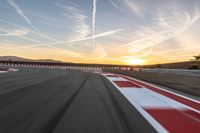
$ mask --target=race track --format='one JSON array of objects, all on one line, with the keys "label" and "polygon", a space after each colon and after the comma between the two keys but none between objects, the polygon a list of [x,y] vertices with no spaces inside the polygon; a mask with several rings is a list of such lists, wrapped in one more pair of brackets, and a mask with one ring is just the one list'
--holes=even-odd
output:
[{"label": "race track", "polygon": [[156,132],[153,128],[119,92],[115,88],[109,81],[102,76],[98,74],[83,72],[79,72],[59,70],[37,69],[32,69],[28,68],[26,69],[22,69],[18,72],[2,74],[0,76],[0,129],[1,133],[75,133],[113,133]]},{"label": "race track", "polygon": [[[198,101],[194,101],[182,97],[177,99],[172,96],[152,88],[147,85],[140,83],[133,79],[123,76],[108,74],[95,73],[70,70],[20,68],[20,70],[15,72],[0,73],[0,132],[3,133],[151,133],[163,131],[164,132],[176,132],[180,131],[180,126],[184,126],[184,124],[190,124],[182,128],[183,132],[190,131],[200,131],[200,120],[199,109],[200,105]],[[169,109],[173,103],[173,108],[180,117],[175,118],[184,121],[178,125],[176,129],[176,123],[169,124],[170,121],[165,122],[166,115],[173,116],[173,113],[160,112],[161,117],[154,114],[159,114],[159,108],[152,108],[152,103],[147,101],[152,99],[149,94],[150,94],[159,99],[155,100],[156,103],[161,100],[160,106],[163,107]],[[144,95],[140,93],[140,98],[136,97],[139,95],[131,95],[135,92],[128,90],[142,87],[144,89],[151,88],[151,92]],[[167,97],[173,101],[163,104],[166,98],[162,97]],[[141,101],[135,104],[134,100],[138,100]],[[158,106],[153,103],[153,107]],[[180,100],[181,98],[186,100]],[[180,108],[185,110],[179,110]]]}]

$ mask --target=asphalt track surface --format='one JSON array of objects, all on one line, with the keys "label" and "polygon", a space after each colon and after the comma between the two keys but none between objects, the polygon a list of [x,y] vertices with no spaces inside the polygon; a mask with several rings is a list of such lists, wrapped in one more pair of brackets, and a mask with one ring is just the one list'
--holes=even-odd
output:
[{"label": "asphalt track surface", "polygon": [[98,74],[86,72],[68,70],[44,69],[22,68],[20,71],[0,74],[0,133],[141,133],[145,132],[151,133],[156,131],[146,120],[110,82],[103,76]]}]

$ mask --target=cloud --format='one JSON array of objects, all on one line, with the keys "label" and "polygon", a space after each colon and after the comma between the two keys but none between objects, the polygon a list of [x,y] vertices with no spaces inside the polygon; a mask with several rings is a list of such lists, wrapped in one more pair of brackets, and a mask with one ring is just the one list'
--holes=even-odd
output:
[{"label": "cloud", "polygon": [[26,18],[26,16],[21,8],[16,4],[16,0],[7,0],[7,1],[16,11],[29,25],[36,31],[38,31],[38,30],[32,23],[29,19],[27,16]]},{"label": "cloud", "polygon": [[28,16],[36,17],[36,18],[44,21],[48,23],[50,22],[51,23],[57,23],[59,20],[58,19],[54,17],[48,16],[45,14],[38,13],[32,12],[26,12],[26,14],[30,15]]},{"label": "cloud", "polygon": [[124,12],[123,8],[119,8],[121,7],[112,0],[108,0],[112,6],[124,13]]},{"label": "cloud", "polygon": [[[27,31],[28,33],[32,33],[36,35],[41,36],[40,34],[36,32],[26,28],[13,23],[6,20],[4,20],[0,18],[0,22],[2,22],[9,25],[10,26],[14,27],[14,28]],[[32,42],[39,43],[36,45],[42,45],[41,41],[27,37],[26,38],[25,34],[22,36],[16,36],[18,37]],[[7,34],[11,34],[12,32],[11,33],[12,29],[11,31],[4,29],[0,29],[0,31],[1,31]],[[47,46],[47,44],[44,45]]]},{"label": "cloud", "polygon": [[29,18],[25,15],[23,10],[17,5],[16,0],[7,0],[7,1],[16,11],[31,27],[41,36],[48,39],[53,41],[57,41],[57,40],[47,36],[43,34],[37,29],[35,25],[33,25]]},{"label": "cloud", "polygon": [[[38,40],[33,39],[25,36],[20,36],[20,38],[34,42],[38,43],[33,45],[24,46],[18,47],[21,48],[31,48],[45,46],[49,48],[60,49],[61,49],[60,46],[56,45],[57,44],[63,44],[67,47],[69,47],[73,49],[74,51],[76,48],[70,44],[81,41],[90,40],[94,39],[108,36],[116,33],[122,31],[122,29],[118,29],[105,32],[98,34],[93,34],[92,36],[88,36],[90,33],[90,28],[86,23],[86,19],[88,18],[83,11],[80,10],[74,6],[60,4],[58,3],[53,3],[57,6],[62,8],[61,9],[64,11],[61,13],[61,15],[69,18],[74,21],[73,22],[74,27],[72,28],[74,33],[72,37],[67,41],[65,41],[53,40],[56,42],[50,43],[44,43]],[[46,38],[46,36],[40,33],[37,29],[32,23],[29,19],[29,18],[25,16],[24,11],[17,5],[15,0],[7,0],[10,5],[16,10],[19,15],[23,17],[26,22],[33,27],[34,27],[34,30],[29,30],[29,32],[40,36]],[[96,58],[95,56],[95,59],[103,57],[101,56],[106,54],[102,46],[95,46],[91,53],[88,53],[88,55],[91,55],[92,58],[95,53],[99,53],[101,55]],[[94,6],[93,15],[97,14],[96,13],[96,5]],[[93,16],[93,24],[95,24],[95,16]],[[12,24],[11,25],[16,27],[18,25],[13,24],[9,22],[8,24]],[[95,5],[97,1],[94,1],[94,3]],[[7,35],[12,33],[8,32],[10,33],[6,33]],[[95,32],[95,28],[94,26],[94,30]],[[18,34],[20,34],[19,32],[18,30]],[[90,56],[88,56],[88,60],[89,58]],[[86,56],[85,53],[84,56]]]},{"label": "cloud", "polygon": [[[38,40],[25,36],[25,33],[24,36],[16,36],[15,34],[15,36],[20,38],[26,40],[36,43],[36,44],[24,46],[19,46],[19,48],[27,48],[36,47],[45,46],[51,48],[55,48],[58,46],[52,46],[51,43],[44,43],[39,40]],[[34,30],[26,29],[26,28],[13,23],[6,20],[0,18],[0,22],[7,24],[10,26],[14,27],[18,29],[24,29],[28,30],[28,33],[30,33],[43,37],[42,35],[37,32],[33,31]],[[1,34],[0,36],[11,36],[12,30],[11,31],[4,29],[0,29],[0,31],[4,32],[6,34]],[[75,47],[74,47],[70,44],[66,45],[66,47],[68,47],[72,49],[75,49]],[[56,40],[58,41],[54,42],[56,44],[60,44],[58,43],[62,41],[60,41]],[[67,42],[62,42],[65,43]]]},{"label": "cloud", "polygon": [[[70,44],[81,41],[89,40],[93,39],[93,36],[88,36],[90,37],[87,37],[80,39],[68,41],[60,41],[52,43],[47,43],[49,44],[38,42],[36,43],[38,44],[35,44],[27,46],[22,46],[21,48],[29,47],[33,47],[46,46],[52,48],[56,48],[59,46],[55,44],[63,44],[67,47],[72,48],[70,49],[76,50],[76,47]],[[94,37],[95,39],[99,38],[104,37],[115,34],[116,33],[122,31],[122,29],[115,29],[117,30],[113,30],[105,32],[98,34],[97,33]]]},{"label": "cloud", "polygon": [[136,15],[141,16],[142,14],[142,10],[139,5],[135,2],[137,0],[123,0],[125,4],[129,7],[129,9],[133,11]]},{"label": "cloud", "polygon": [[[6,44],[4,42],[2,45],[0,41],[0,54],[5,54],[14,55],[19,54],[19,56],[23,56],[32,58],[41,59],[49,59],[49,58],[53,59],[58,58],[62,59],[62,61],[67,61],[69,58],[68,62],[69,61],[75,62],[74,61],[73,59],[77,59],[82,60],[85,58],[82,55],[82,54],[75,52],[67,50],[60,49],[44,48],[40,48],[24,47],[20,47],[16,46],[16,42],[15,44],[4,45]],[[13,45],[12,47],[10,46]],[[21,52],[18,52],[19,51]]]},{"label": "cloud", "polygon": [[[75,50],[76,50],[75,46],[73,46],[70,44],[81,41],[91,40],[93,39],[93,36],[88,36],[90,37],[86,37],[81,39],[66,41],[60,41],[52,43],[47,43],[49,44],[42,43],[40,42],[39,44],[29,45],[29,47],[33,47],[44,46],[48,46],[54,48],[59,47],[55,44],[65,44],[65,46],[66,46]],[[99,38],[104,37],[115,34],[121,31],[123,31],[123,29],[115,29],[117,30],[113,30],[97,34],[94,36],[95,39]]]},{"label": "cloud", "polygon": [[16,29],[12,30],[5,34],[0,34],[0,36],[23,36],[28,34],[30,32],[28,30],[23,28],[24,29]]},{"label": "cloud", "polygon": [[124,29],[115,29],[117,30],[113,30],[101,33],[97,34],[93,36],[86,37],[82,39],[74,40],[70,41],[71,43],[74,42],[83,41],[88,40],[95,39],[108,36],[114,34],[123,30]]},{"label": "cloud", "polygon": [[[24,37],[20,37],[20,38],[34,42],[38,43],[36,44],[35,44],[27,46],[21,46],[24,47],[33,47],[46,46],[54,48],[58,46],[54,46],[52,45],[60,44],[64,44],[68,47],[73,48],[71,49],[76,49],[75,47],[70,44],[73,43],[81,41],[89,40],[93,39],[93,36],[89,36],[84,38],[79,39],[81,38],[76,39],[76,37],[74,40],[64,41],[59,41],[51,43],[45,44],[47,43],[43,43],[38,40],[36,40],[23,36]],[[119,32],[123,31],[123,29],[114,29],[116,30],[112,30],[100,33],[95,35],[94,37],[95,39],[108,36],[115,34]],[[1,22],[8,24],[12,26],[20,29],[24,29],[24,27],[20,27],[20,26],[15,24],[11,22],[9,22],[5,20],[0,19]],[[33,33],[37,35],[39,33],[29,30],[29,33]],[[7,32],[7,30],[4,30],[4,32]],[[9,32],[8,34],[10,34]]]},{"label": "cloud", "polygon": [[[138,56],[146,56],[153,53],[153,50],[155,46],[162,43],[167,40],[175,38],[180,35],[188,29],[195,23],[196,23],[198,19],[199,21],[200,15],[199,11],[196,10],[195,12],[191,13],[189,13],[181,8],[180,9],[177,5],[176,7],[172,6],[166,7],[161,7],[159,8],[160,10],[156,12],[155,17],[156,15],[155,22],[155,26],[145,26],[139,29],[133,33],[134,38],[137,38],[132,41],[120,46],[120,48],[126,48],[129,53],[133,55],[134,54]],[[143,54],[141,54],[142,51]]]},{"label": "cloud", "polygon": [[4,37],[7,36],[15,36],[22,39],[27,40],[38,44],[23,46],[19,46],[19,48],[25,48],[32,47],[45,46],[51,48],[55,48],[55,46],[52,46],[48,44],[44,43],[40,41],[26,36],[29,32],[30,34],[30,31],[28,29],[24,28],[15,29],[11,30],[3,29],[0,28],[0,31],[6,33],[4,34],[0,34],[0,36]]},{"label": "cloud", "polygon": [[104,59],[107,55],[106,51],[105,50],[102,46],[98,45],[96,45],[96,46],[90,53],[86,54],[84,54],[84,58],[85,56],[84,60],[88,61],[92,62],[90,61],[95,62],[99,62]]},{"label": "cloud", "polygon": [[[45,46],[45,47],[54,49],[55,50],[62,50],[56,46],[54,46],[47,44],[35,39],[31,38],[30,38],[26,36],[25,35],[29,33],[28,29],[27,32],[25,29],[21,30],[23,29],[18,29],[10,30],[0,29],[0,32],[4,32],[6,34],[0,34],[0,36],[15,36],[22,39],[30,41],[35,43],[37,43],[32,45],[20,46],[21,45],[14,47],[18,49],[27,48],[33,48]],[[69,45],[70,46],[66,46],[71,48],[74,49],[74,47],[73,47]]]},{"label": "cloud", "polygon": [[[93,38],[97,39],[98,38],[104,37],[115,34],[121,31],[123,31],[123,29],[115,29],[117,30],[112,30],[105,32],[97,34],[96,35],[83,38],[79,39],[72,40],[66,41],[61,41],[53,43],[49,43],[49,45],[64,44],[70,45],[69,44],[81,41],[92,40]],[[74,49],[76,48],[72,46]]]},{"label": "cloud", "polygon": [[88,18],[82,11],[75,7],[67,5],[65,5],[55,2],[57,3],[53,3],[57,6],[62,8],[63,10],[63,12],[61,14],[62,16],[67,17],[73,21],[73,27],[72,29],[74,33],[70,38],[70,40],[76,40],[84,38],[88,35],[90,34],[90,28],[86,23],[86,19]]},{"label": "cloud", "polygon": [[41,42],[39,41],[25,36],[26,34],[25,33],[29,32],[27,31],[21,31],[23,30],[19,31],[19,28],[17,31],[16,29],[14,30],[8,31],[10,30],[0,29],[0,31],[5,33],[5,35],[10,36],[14,36],[30,41],[36,43],[40,43],[41,45]]},{"label": "cloud", "polygon": [[143,15],[143,11],[139,4],[137,3],[139,2],[135,2],[138,0],[108,0],[109,3],[114,7],[123,13],[126,14],[126,12],[124,11],[128,10],[132,12],[138,16],[142,16]]}]

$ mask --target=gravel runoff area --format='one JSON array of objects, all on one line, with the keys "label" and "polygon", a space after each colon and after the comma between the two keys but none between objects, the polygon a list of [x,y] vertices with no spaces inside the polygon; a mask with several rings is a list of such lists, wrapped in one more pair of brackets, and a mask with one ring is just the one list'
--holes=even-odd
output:
[{"label": "gravel runoff area", "polygon": [[144,72],[131,71],[117,70],[105,70],[106,72],[110,72],[114,73],[123,74],[129,76],[145,81],[155,84],[156,84],[165,88],[168,89],[168,88],[175,91],[176,92],[192,97],[199,100],[200,98],[200,77],[188,76],[184,75],[170,74],[162,73]]}]

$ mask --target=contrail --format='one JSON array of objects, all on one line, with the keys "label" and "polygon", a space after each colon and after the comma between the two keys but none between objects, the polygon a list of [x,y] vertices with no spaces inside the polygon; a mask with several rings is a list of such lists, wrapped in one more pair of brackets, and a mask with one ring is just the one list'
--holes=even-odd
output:
[{"label": "contrail", "polygon": [[[174,20],[174,21],[165,19],[164,15],[160,14],[158,16],[159,21],[158,25],[160,25],[160,29],[164,31],[162,31],[160,32],[153,28],[150,30],[151,35],[148,35],[147,33],[146,37],[142,38],[120,46],[120,48],[124,47],[129,48],[129,52],[132,53],[138,52],[143,50],[146,48],[150,48],[147,52],[141,55],[141,54],[138,56],[133,56],[135,57],[139,57],[148,55],[153,53],[153,50],[156,45],[160,44],[165,41],[175,38],[186,30],[190,28],[194,23],[200,19],[198,9],[194,15],[191,15],[183,10],[180,10],[176,9],[172,12],[177,14],[173,14],[171,15]],[[178,27],[177,29],[177,25],[179,25],[182,27]],[[168,15],[168,11],[166,14]],[[183,23],[180,23],[181,22]]]},{"label": "contrail", "polygon": [[[24,29],[15,29],[15,30],[8,32],[7,32],[4,34],[0,34],[0,36],[23,36],[27,34],[28,34],[29,31]],[[2,31],[1,28],[0,31]],[[4,29],[3,33],[5,31]]]},{"label": "contrail", "polygon": [[98,34],[96,34],[92,36],[87,37],[80,39],[69,41],[71,43],[75,42],[88,40],[93,39],[94,39],[107,36],[114,34],[118,32],[123,31],[123,29],[115,29],[117,30],[113,30],[105,32]]},{"label": "contrail", "polygon": [[[0,18],[0,22],[2,22],[9,25],[13,26],[20,29],[24,29],[24,27],[18,25],[6,20]],[[42,36],[43,35],[35,31],[31,30],[29,30],[29,32],[40,36],[48,39],[47,37],[43,37],[46,35]],[[54,39],[50,39],[48,40],[52,40]]]},{"label": "contrail", "polygon": [[[89,40],[93,39],[93,36],[91,36],[81,39],[69,41],[63,41],[52,43],[48,43],[48,46],[55,47],[57,46],[53,46],[51,45],[62,44],[66,44],[67,42],[67,45],[66,46],[71,48],[75,50],[76,48],[69,43],[72,43],[82,41]],[[94,38],[99,38],[111,35],[121,31],[123,31],[123,29],[115,29],[117,30],[113,30],[109,31],[94,35]],[[39,42],[38,43],[38,44],[29,45],[32,47],[42,46],[46,46],[47,44]],[[18,36],[21,38],[23,37],[23,39],[29,39],[24,37],[26,36]]]},{"label": "contrail", "polygon": [[[0,31],[5,33],[6,34],[10,36],[10,35],[16,36],[23,39],[31,41],[37,43],[41,44],[41,42],[37,40],[33,39],[30,38],[23,35],[19,35],[15,34],[15,35],[11,32],[7,31],[8,30],[2,29],[0,27]],[[28,34],[28,33],[27,32],[27,34]]]},{"label": "contrail", "polygon": [[97,0],[93,0],[93,18],[92,22],[93,34],[93,45],[95,42],[95,38],[94,37],[95,33],[95,29],[96,17],[96,10]]},{"label": "contrail", "polygon": [[112,1],[114,0],[108,0],[108,3],[109,1],[111,5],[126,15],[125,11],[121,8],[118,6],[119,5],[114,2]]},{"label": "contrail", "polygon": [[16,4],[16,0],[7,0],[7,1],[16,11],[27,23],[31,26],[34,30],[35,31],[41,36],[50,40],[54,41],[58,41],[58,40],[51,38],[41,33],[40,32],[35,26],[35,25],[32,24],[32,23],[26,15],[25,15],[23,10]]},{"label": "contrail", "polygon": [[73,43],[81,41],[90,40],[94,38],[94,39],[104,37],[117,33],[121,31],[123,31],[123,29],[115,29],[117,30],[113,30],[109,31],[94,35],[95,36],[91,36],[80,39],[68,41],[62,41],[53,43],[49,43],[49,45],[61,44],[68,43]]},{"label": "contrail", "polygon": [[7,0],[7,1],[17,12],[20,16],[24,18],[24,19],[35,31],[40,32],[38,30],[31,22],[25,15],[23,11],[15,2],[15,0]]},{"label": "contrail", "polygon": [[[48,43],[48,45],[52,46],[53,47],[52,45],[61,44],[67,44],[67,46],[73,49],[77,49],[70,44],[71,43],[82,41],[89,40],[93,39],[93,36],[90,36],[82,39],[80,39],[69,41],[61,41],[52,43]],[[117,30],[113,30],[109,31],[94,35],[94,38],[99,38],[111,35],[121,31],[123,31],[123,29],[115,29]],[[44,43],[38,43],[40,44],[35,44],[30,46],[36,47],[41,45],[45,45],[43,46],[47,45]]]},{"label": "contrail", "polygon": [[[0,31],[3,32],[5,32],[5,34],[0,34],[0,37],[11,36],[16,36],[22,39],[37,43],[37,44],[25,46],[20,46],[16,48],[28,48],[41,46],[45,46],[51,48],[56,48],[59,49],[55,46],[52,46],[48,44],[43,43],[37,40],[24,36],[24,35],[28,34],[28,30],[27,33],[21,31],[21,34],[20,31],[18,31],[10,32],[4,29],[1,29],[0,27]],[[71,49],[76,49],[73,47],[68,45],[68,47],[73,48]]]}]

